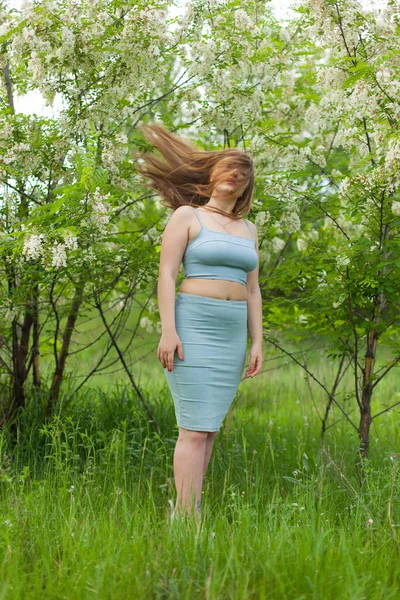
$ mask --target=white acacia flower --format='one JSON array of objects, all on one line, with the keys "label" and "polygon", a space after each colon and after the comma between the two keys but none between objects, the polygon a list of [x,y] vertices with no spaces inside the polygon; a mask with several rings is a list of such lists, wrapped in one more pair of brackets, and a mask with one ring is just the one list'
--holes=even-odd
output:
[{"label": "white acacia flower", "polygon": [[13,148],[14,153],[15,152],[18,152],[29,151],[31,148],[30,144],[22,143],[16,143]]},{"label": "white acacia flower", "polygon": [[43,234],[39,235],[31,234],[25,237],[23,246],[22,253],[26,260],[34,260],[38,258],[42,255],[43,248],[42,247],[42,238]]},{"label": "white acacia flower", "polygon": [[91,222],[98,228],[100,233],[106,233],[106,225],[109,223],[110,217],[107,213],[110,211],[110,205],[106,202],[104,202],[104,199],[109,197],[110,193],[104,196],[102,196],[98,187],[94,194],[94,200],[92,206]]},{"label": "white acacia flower", "polygon": [[284,213],[281,217],[280,221],[283,228],[285,230],[289,233],[293,233],[300,230],[301,224],[299,216],[295,211]]},{"label": "white acacia flower", "polygon": [[391,73],[387,67],[381,65],[377,71],[376,74],[376,78],[379,83],[386,83],[386,81],[390,80],[393,75]]},{"label": "white acacia flower", "polygon": [[240,29],[247,29],[252,27],[253,26],[253,22],[246,12],[243,9],[239,9],[235,11],[234,18],[235,22],[235,26]]},{"label": "white acacia flower", "polygon": [[349,264],[350,263],[350,259],[347,255],[343,254],[345,255],[338,255],[336,259],[336,262],[337,266],[345,266]]},{"label": "white acacia flower", "polygon": [[77,237],[70,232],[67,232],[64,236],[65,247],[71,250],[74,250],[78,248]]},{"label": "white acacia flower", "polygon": [[339,197],[344,197],[348,192],[348,190],[351,185],[351,181],[349,177],[346,177],[340,182],[339,187]]},{"label": "white acacia flower", "polygon": [[291,40],[289,32],[286,29],[282,28],[279,33],[280,36],[283,41],[288,42]]},{"label": "white acacia flower", "polygon": [[283,249],[286,243],[285,240],[282,239],[276,236],[271,240],[271,242],[272,248],[274,252],[278,252]]},{"label": "white acacia flower", "polygon": [[119,143],[123,144],[127,144],[128,142],[128,138],[126,134],[127,133],[121,132],[115,136],[115,140]]},{"label": "white acacia flower", "polygon": [[149,317],[145,316],[141,318],[140,322],[140,326],[150,333],[153,331],[153,324]]},{"label": "white acacia flower", "polygon": [[31,57],[28,61],[28,67],[32,72],[32,79],[35,81],[40,81],[44,79],[45,75],[44,76],[43,66],[40,58],[34,50],[31,54]]},{"label": "white acacia flower", "polygon": [[67,258],[65,250],[65,245],[61,243],[55,243],[53,248],[52,249],[52,260],[51,265],[58,269],[64,266],[64,267],[67,266],[66,259]]},{"label": "white acacia flower", "polygon": [[156,313],[158,309],[158,306],[154,299],[151,299],[148,304],[147,307],[148,312],[149,312],[152,314]]},{"label": "white acacia flower", "polygon": [[261,228],[269,221],[271,216],[269,211],[261,211],[256,214],[255,221],[254,221],[257,228],[257,229]]},{"label": "white acacia flower", "polygon": [[16,307],[14,306],[13,305],[10,299],[7,299],[4,304],[4,305],[0,307],[1,311],[4,315],[4,319],[9,322],[13,321],[13,319],[17,316],[18,312]]},{"label": "white acacia flower", "polygon": [[326,163],[325,152],[326,152],[325,148],[321,145],[319,145],[316,149],[312,151],[312,159],[316,164],[322,168],[326,167]]},{"label": "white acacia flower", "polygon": [[297,247],[300,252],[302,252],[306,250],[308,246],[308,240],[305,238],[300,236],[297,240],[296,243]]},{"label": "white acacia flower", "polygon": [[390,141],[389,148],[386,154],[385,159],[385,164],[387,169],[390,170],[393,168],[398,169],[400,162],[400,144],[398,140],[394,141]]},{"label": "white acacia flower", "polygon": [[399,215],[400,213],[400,202],[398,201],[393,201],[391,207],[393,214]]},{"label": "white acacia flower", "polygon": [[338,307],[344,302],[345,298],[345,296],[344,295],[340,295],[337,301],[336,301],[332,303],[333,308],[337,308]]}]

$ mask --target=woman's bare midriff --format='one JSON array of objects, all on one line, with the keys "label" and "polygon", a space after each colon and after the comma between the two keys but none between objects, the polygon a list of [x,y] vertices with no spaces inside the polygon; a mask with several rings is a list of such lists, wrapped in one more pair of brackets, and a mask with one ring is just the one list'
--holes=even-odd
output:
[{"label": "woman's bare midriff", "polygon": [[179,290],[180,292],[210,297],[227,300],[247,300],[247,286],[239,283],[226,280],[187,278],[182,281]]}]

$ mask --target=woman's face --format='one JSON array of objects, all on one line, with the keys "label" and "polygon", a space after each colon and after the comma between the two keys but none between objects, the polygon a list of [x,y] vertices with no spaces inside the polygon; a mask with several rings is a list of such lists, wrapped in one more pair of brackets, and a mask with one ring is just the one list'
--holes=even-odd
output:
[{"label": "woman's face", "polygon": [[218,162],[214,169],[213,174],[210,179],[212,181],[214,173],[224,177],[224,181],[217,186],[220,191],[236,192],[238,196],[242,194],[248,183],[248,178],[246,175],[245,169],[229,161],[229,158]]}]

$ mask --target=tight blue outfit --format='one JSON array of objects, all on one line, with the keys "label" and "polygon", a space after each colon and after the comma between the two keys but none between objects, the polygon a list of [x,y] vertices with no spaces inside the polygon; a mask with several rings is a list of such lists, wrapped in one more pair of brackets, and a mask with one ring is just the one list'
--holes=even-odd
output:
[{"label": "tight blue outfit", "polygon": [[[242,375],[246,357],[247,339],[247,300],[227,300],[179,292],[175,304],[175,319],[176,331],[183,345],[184,361],[174,351],[173,369],[170,373],[165,366],[164,371],[173,399],[178,426],[184,429],[209,432],[218,431],[235,397]],[[182,261],[185,277],[230,280],[246,285],[247,273],[257,266],[258,258],[253,235],[246,220],[246,224],[251,234],[251,239],[212,230],[205,227],[197,210],[192,207],[201,225],[200,233],[187,245]]]}]

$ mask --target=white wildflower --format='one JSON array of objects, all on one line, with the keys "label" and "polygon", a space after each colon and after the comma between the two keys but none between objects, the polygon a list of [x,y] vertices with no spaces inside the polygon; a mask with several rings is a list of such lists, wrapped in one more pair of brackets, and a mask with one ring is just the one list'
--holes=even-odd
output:
[{"label": "white wildflower", "polygon": [[290,35],[288,31],[286,29],[282,28],[279,33],[279,34],[281,38],[284,42],[289,42],[290,40]]},{"label": "white wildflower", "polygon": [[293,233],[300,230],[301,224],[299,216],[296,212],[292,211],[293,212],[287,212],[282,215],[280,221],[283,228],[285,230],[289,233]]},{"label": "white wildflower", "polygon": [[257,229],[262,229],[263,226],[270,220],[271,216],[269,211],[262,211],[258,212],[255,218],[255,225]]},{"label": "white wildflower", "polygon": [[10,528],[14,527],[14,524],[8,519],[4,520],[3,523],[4,523],[6,527]]},{"label": "white wildflower", "polygon": [[274,252],[278,252],[283,249],[286,243],[285,240],[282,239],[276,236],[271,240],[271,242],[272,248]]},{"label": "white wildflower", "polygon": [[140,326],[150,333],[153,331],[153,324],[149,317],[145,316],[141,318],[140,322]]},{"label": "white wildflower", "polygon": [[71,250],[74,250],[78,248],[77,237],[70,232],[67,232],[64,236],[65,247]]},{"label": "white wildflower", "polygon": [[10,28],[10,24],[6,22],[0,25],[0,37],[1,37],[7,34]]},{"label": "white wildflower", "polygon": [[400,202],[396,201],[393,201],[391,207],[393,214],[399,215],[400,213]]},{"label": "white wildflower", "polygon": [[92,247],[90,247],[86,249],[83,249],[82,254],[82,259],[88,263],[89,265],[94,264],[97,262],[97,258],[94,252]]},{"label": "white wildflower", "polygon": [[391,72],[385,67],[381,65],[377,71],[376,74],[376,78],[379,83],[386,83],[386,81],[390,81],[390,80],[392,76]]},{"label": "white wildflower", "polygon": [[337,266],[345,266],[349,264],[350,263],[350,259],[347,255],[343,254],[344,255],[338,255],[336,259],[336,262]]},{"label": "white wildflower", "polygon": [[157,306],[157,304],[154,299],[151,299],[148,304],[147,307],[148,312],[152,314],[156,313],[158,309]]},{"label": "white wildflower", "polygon": [[337,301],[333,302],[332,304],[333,308],[337,308],[344,302],[345,298],[345,296],[341,294]]},{"label": "white wildflower", "polygon": [[299,251],[302,252],[306,250],[308,246],[308,241],[305,237],[301,236],[298,237],[296,244]]},{"label": "white wildflower", "polygon": [[92,206],[92,211],[91,220],[94,225],[99,229],[100,233],[106,233],[106,226],[109,222],[110,218],[108,213],[110,209],[110,205],[106,202],[104,202],[104,199],[108,198],[110,194],[103,196],[101,193],[99,188],[97,187],[94,194],[94,200]]},{"label": "white wildflower", "polygon": [[[301,147],[298,151],[300,157],[304,159],[306,159],[310,158],[312,154],[311,149],[309,146],[304,146],[306,147]],[[304,160],[304,164],[306,164],[306,162],[308,161]]]},{"label": "white wildflower", "polygon": [[339,187],[339,197],[344,197],[348,192],[348,190],[351,184],[351,179],[350,181],[349,177],[346,177],[340,182]]},{"label": "white wildflower", "polygon": [[20,152],[32,150],[30,144],[22,143],[16,143],[13,147],[13,151],[16,152]]},{"label": "white wildflower", "polygon": [[41,60],[36,51],[32,51],[31,57],[28,61],[28,67],[32,72],[32,79],[35,81],[41,81],[44,77],[44,73],[43,66]]},{"label": "white wildflower", "polygon": [[0,307],[4,315],[4,319],[9,322],[13,321],[13,319],[17,316],[18,312],[15,306],[12,304],[11,299],[6,299],[3,305],[3,306]]},{"label": "white wildflower", "polygon": [[121,132],[115,136],[115,141],[122,144],[127,144],[128,142],[128,138],[126,134],[127,133]]},{"label": "white wildflower", "polygon": [[25,237],[23,246],[22,253],[26,260],[34,260],[40,257],[43,251],[42,244],[42,239],[43,235],[31,234]]},{"label": "white wildflower", "polygon": [[65,250],[65,245],[61,243],[55,243],[53,248],[52,249],[52,260],[51,265],[55,267],[57,269],[64,266],[64,267],[67,266],[66,259],[67,258]]},{"label": "white wildflower", "polygon": [[285,113],[289,111],[291,107],[287,103],[283,102],[279,102],[277,105],[277,109],[282,112]]},{"label": "white wildflower", "polygon": [[253,26],[253,22],[251,19],[243,9],[239,9],[235,11],[234,18],[235,22],[235,26],[240,29],[248,29],[252,27]]},{"label": "white wildflower", "polygon": [[389,144],[389,148],[385,156],[385,165],[388,171],[394,168],[396,171],[400,164],[400,144],[399,140],[390,140]]},{"label": "white wildflower", "polygon": [[326,166],[326,162],[325,153],[326,152],[325,148],[321,145],[319,145],[316,149],[312,151],[312,159],[319,167],[323,168]]},{"label": "white wildflower", "polygon": [[107,225],[109,221],[109,216],[105,213],[107,213],[107,208],[104,203],[100,202],[96,202],[93,206],[92,220],[101,232],[105,232],[105,225]]}]

